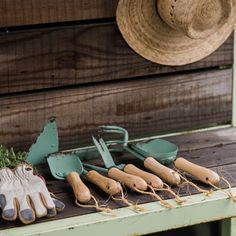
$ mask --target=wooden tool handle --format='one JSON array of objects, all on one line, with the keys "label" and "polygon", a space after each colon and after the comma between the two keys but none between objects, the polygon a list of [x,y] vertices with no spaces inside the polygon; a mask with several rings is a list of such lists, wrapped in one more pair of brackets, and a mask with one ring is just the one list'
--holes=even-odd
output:
[{"label": "wooden tool handle", "polygon": [[190,162],[185,159],[181,157],[179,157],[174,162],[176,167],[192,175],[201,181],[205,183],[209,183],[209,182],[215,185],[216,185],[219,183],[220,179],[219,175],[215,172],[209,169],[195,164]]},{"label": "wooden tool handle", "polygon": [[171,185],[175,185],[179,184],[181,180],[179,174],[175,171],[165,166],[160,163],[155,159],[153,157],[149,157],[144,160],[144,166],[148,169],[150,170],[157,175],[165,182],[166,182]]},{"label": "wooden tool handle", "polygon": [[145,180],[146,182],[154,188],[163,188],[163,182],[159,177],[155,175],[142,170],[138,168],[132,164],[127,164],[124,169],[124,170],[126,173],[138,176]]},{"label": "wooden tool handle", "polygon": [[87,203],[91,198],[91,196],[90,191],[82,181],[78,173],[73,171],[74,172],[70,172],[67,176],[67,180],[69,184],[70,184],[72,188],[76,198],[79,202],[83,203]]},{"label": "wooden tool handle", "polygon": [[140,189],[138,190],[145,191],[147,188],[147,183],[141,178],[140,177],[129,174],[122,171],[117,168],[111,168],[110,170],[109,168],[108,175],[109,177],[114,179],[125,185],[130,188],[130,189],[135,190],[135,188]]},{"label": "wooden tool handle", "polygon": [[120,183],[110,178],[108,178],[98,173],[97,171],[91,170],[86,175],[87,179],[91,182],[96,185],[100,188],[105,192],[109,194],[109,195],[113,195],[117,194],[121,191],[121,187]]}]

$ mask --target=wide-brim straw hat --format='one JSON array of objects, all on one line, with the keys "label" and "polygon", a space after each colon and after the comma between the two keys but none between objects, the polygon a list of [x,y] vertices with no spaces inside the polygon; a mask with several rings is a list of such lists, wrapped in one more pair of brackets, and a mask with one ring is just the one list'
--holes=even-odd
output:
[{"label": "wide-brim straw hat", "polygon": [[233,30],[236,22],[236,0],[119,0],[116,15],[118,26],[124,38],[131,48],[143,57],[153,62],[166,65],[183,65],[195,62],[204,58],[213,52],[226,40]]}]

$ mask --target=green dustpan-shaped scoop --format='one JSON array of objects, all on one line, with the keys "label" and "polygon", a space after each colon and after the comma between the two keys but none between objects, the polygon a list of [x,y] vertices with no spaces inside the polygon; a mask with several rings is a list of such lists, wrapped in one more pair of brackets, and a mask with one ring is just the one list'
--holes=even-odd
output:
[{"label": "green dustpan-shaped scoop", "polygon": [[149,156],[153,157],[163,164],[166,165],[170,165],[175,160],[177,155],[178,149],[177,145],[174,144],[162,139],[156,139],[146,142],[140,142],[130,146],[139,153],[144,156]]},{"label": "green dustpan-shaped scoop", "polygon": [[59,153],[51,155],[50,155],[47,159],[51,173],[55,179],[65,180],[70,173],[73,172],[77,172],[79,175],[83,173],[83,166],[77,156],[73,154],[66,154]]}]

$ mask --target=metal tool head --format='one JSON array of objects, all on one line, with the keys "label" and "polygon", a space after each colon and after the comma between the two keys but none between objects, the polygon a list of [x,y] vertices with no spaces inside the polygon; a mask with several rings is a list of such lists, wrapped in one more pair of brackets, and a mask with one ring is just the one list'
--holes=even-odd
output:
[{"label": "metal tool head", "polygon": [[100,126],[101,131],[105,133],[116,133],[121,134],[123,135],[123,139],[119,140],[112,140],[106,141],[106,143],[109,147],[109,151],[116,152],[127,152],[131,154],[136,157],[142,161],[146,160],[145,159],[145,155],[142,155],[134,150],[130,148],[130,146],[128,143],[129,136],[127,130],[121,127],[115,126]]},{"label": "metal tool head", "polygon": [[31,164],[34,165],[40,164],[46,162],[46,158],[48,155],[59,151],[59,147],[58,134],[56,122],[54,119],[51,119],[45,126],[40,134],[37,138],[35,142],[30,148],[27,157],[26,161]]},{"label": "metal tool head", "polygon": [[88,170],[94,170],[101,173],[107,173],[108,171],[108,169],[103,167],[93,165],[85,163],[83,163],[83,166]]},{"label": "metal tool head", "polygon": [[93,135],[92,137],[93,141],[101,156],[103,160],[106,167],[106,168],[110,168],[115,166],[115,164],[111,155],[103,139],[101,138],[99,138],[98,142],[97,140]]},{"label": "metal tool head", "polygon": [[102,125],[104,126],[99,126],[100,130],[105,133],[117,133],[123,135],[123,136],[122,140],[111,140],[105,142],[108,144],[123,144],[121,145],[126,146],[128,145],[128,141],[129,137],[128,132],[127,130],[121,127],[117,126],[108,126]]},{"label": "metal tool head", "polygon": [[47,160],[51,173],[56,179],[62,179],[62,180],[66,179],[67,174],[68,174],[73,171],[75,171],[80,174],[82,174],[84,170],[81,162],[77,155],[73,154],[68,154],[56,153],[58,154],[53,154],[48,157]]},{"label": "metal tool head", "polygon": [[95,137],[93,135],[92,137],[93,141],[99,152],[102,158],[106,168],[109,168],[107,169],[114,167],[121,169],[125,168],[123,164],[118,165],[117,166],[114,162],[109,150],[108,149],[103,139],[101,138],[99,138],[98,142]]},{"label": "metal tool head", "polygon": [[[113,149],[112,149],[114,152],[114,144],[119,144],[123,145],[123,151],[126,151],[137,157],[139,159],[143,161],[148,157],[153,157],[163,164],[168,165],[172,163],[176,158],[177,153],[178,151],[178,147],[174,144],[168,141],[162,139],[158,139],[150,140],[146,142],[140,142],[133,144],[128,142],[129,135],[127,130],[121,127],[115,126],[100,126],[100,128],[103,132],[108,133],[116,133],[123,134],[123,140],[110,140],[105,142],[108,144],[113,144]],[[111,150],[110,147],[109,150]]]},{"label": "metal tool head", "polygon": [[176,145],[175,144],[163,139],[155,139],[144,142],[140,142],[133,144],[130,145],[131,148],[141,155],[147,157],[152,157],[159,161],[160,162],[165,165],[170,165],[176,158],[178,150],[178,146]]}]

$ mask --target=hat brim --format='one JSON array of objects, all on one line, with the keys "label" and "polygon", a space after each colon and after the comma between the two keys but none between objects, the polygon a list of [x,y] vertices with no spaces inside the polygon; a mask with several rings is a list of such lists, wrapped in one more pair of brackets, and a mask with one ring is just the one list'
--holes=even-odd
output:
[{"label": "hat brim", "polygon": [[120,0],[117,8],[116,17],[118,26],[124,38],[132,49],[143,57],[155,63],[166,65],[183,65],[195,62],[204,58],[216,50],[229,36],[233,31],[236,19],[236,0],[233,0],[233,11],[227,22],[220,27],[214,34],[212,34],[205,39],[192,39],[173,29],[166,24],[159,16],[156,9],[157,0]]}]

